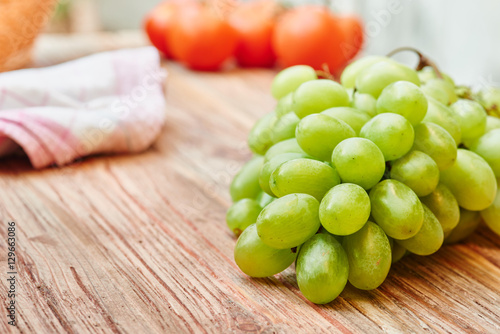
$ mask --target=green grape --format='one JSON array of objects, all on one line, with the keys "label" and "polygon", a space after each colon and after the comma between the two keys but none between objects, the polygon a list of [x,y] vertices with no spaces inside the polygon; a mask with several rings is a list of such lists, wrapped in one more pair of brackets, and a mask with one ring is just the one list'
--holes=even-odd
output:
[{"label": "green grape", "polygon": [[275,249],[268,246],[261,241],[257,233],[256,225],[252,224],[243,231],[235,246],[234,253],[234,259],[239,268],[246,274],[252,277],[265,277],[272,276],[288,268],[296,260],[296,254],[290,249]]},{"label": "green grape", "polygon": [[445,91],[436,89],[434,87],[430,87],[424,84],[421,88],[424,93],[426,97],[432,98],[441,103],[444,105],[448,106],[449,104],[449,99],[447,94]]},{"label": "green grape", "polygon": [[472,145],[470,149],[485,159],[493,170],[496,176],[496,177],[500,177],[500,129],[496,129],[489,132],[482,136],[477,140]]},{"label": "green grape", "polygon": [[[422,69],[422,70],[418,71],[418,75],[422,83],[425,83],[433,79],[437,79],[438,78],[435,71],[432,67],[428,66],[427,66]],[[446,73],[440,72],[441,76],[442,76],[444,81],[448,82],[451,86],[455,87],[455,84],[452,78],[448,75]]]},{"label": "green grape", "polygon": [[405,81],[397,81],[384,88],[377,101],[376,106],[376,110],[378,114],[389,113],[393,113],[398,114],[404,117],[413,125],[420,123],[424,118],[427,112],[428,104],[426,97],[420,88],[413,83]]},{"label": "green grape", "polygon": [[260,186],[264,192],[272,196],[276,196],[273,192],[270,187],[270,180],[272,172],[284,163],[290,160],[301,158],[306,158],[307,156],[301,153],[283,153],[273,157],[273,158],[267,161],[263,166],[261,170],[259,178],[259,182]]},{"label": "green grape", "polygon": [[500,188],[499,188],[495,199],[492,205],[488,208],[480,212],[481,216],[488,227],[497,234],[500,235]]},{"label": "green grape", "polygon": [[449,189],[445,185],[440,183],[430,195],[420,198],[421,202],[429,208],[440,222],[445,238],[457,225],[460,218],[460,209],[457,201]]},{"label": "green grape", "polygon": [[276,199],[276,198],[270,195],[263,191],[261,192],[260,192],[256,199],[257,203],[261,206],[261,208],[267,207],[266,206]]},{"label": "green grape", "polygon": [[317,80],[317,76],[315,71],[312,67],[304,65],[297,65],[285,69],[278,73],[273,80],[271,87],[271,92],[274,98],[278,99],[278,100],[284,97],[288,94],[295,91],[302,83],[313,80]]},{"label": "green grape", "polygon": [[367,113],[354,108],[348,107],[337,107],[331,108],[320,113],[337,119],[343,121],[353,129],[356,135],[358,135],[363,125],[367,123],[371,118]]},{"label": "green grape", "polygon": [[294,93],[294,102],[293,109],[299,118],[303,118],[308,115],[320,112],[329,108],[340,106],[349,106],[349,96],[344,87],[334,81],[325,79],[319,79],[317,80],[309,81],[301,85]]},{"label": "green grape", "polygon": [[336,171],[328,165],[320,161],[302,158],[288,161],[282,164],[272,172],[269,182],[271,190],[277,197],[282,197],[289,194],[299,193],[311,195],[320,201],[329,190],[340,183],[340,179]]},{"label": "green grape", "polygon": [[297,138],[289,138],[291,139],[284,140],[277,143],[270,147],[268,151],[266,153],[264,157],[266,162],[273,158],[274,157],[280,154],[287,153],[299,153],[306,154],[299,145],[296,139]]},{"label": "green grape", "polygon": [[362,229],[351,235],[345,236],[342,245],[346,251],[349,264],[349,281],[354,287],[364,290],[371,290],[377,288],[383,283],[389,272],[392,260],[392,253],[390,243],[388,238],[382,229],[375,223],[368,221]]},{"label": "green grape", "polygon": [[464,149],[458,149],[457,159],[454,165],[448,169],[441,172],[441,182],[448,187],[457,200],[458,204],[465,209],[473,211],[480,211],[485,209],[493,203],[497,190],[497,186],[495,176],[493,171],[486,161],[481,157],[475,153]]},{"label": "green grape", "polygon": [[487,133],[491,131],[496,129],[500,129],[500,118],[499,118],[492,116],[487,116],[486,126],[485,133]]},{"label": "green grape", "polygon": [[368,94],[364,94],[357,92],[356,91],[353,95],[353,99],[351,103],[352,107],[365,112],[371,117],[373,117],[377,114],[376,111],[376,101],[377,101],[372,95]]},{"label": "green grape", "polygon": [[367,139],[361,138],[350,138],[343,141],[335,147],[332,156],[332,164],[336,169],[343,183],[354,183],[366,189],[370,189],[378,183],[383,176],[385,171],[385,163],[383,154],[378,147],[374,143]]},{"label": "green grape", "polygon": [[356,90],[362,93],[372,94],[377,99],[385,88],[392,83],[399,81],[408,81],[413,83],[418,86],[420,86],[420,81],[416,72],[412,69],[404,65],[391,60],[383,60],[385,61],[380,61],[370,66],[359,73],[356,78],[355,83]]},{"label": "green grape", "polygon": [[497,111],[498,113],[500,106],[500,88],[498,87],[491,87],[491,86],[483,89],[477,94],[477,98],[478,100],[485,109],[489,111]]},{"label": "green grape", "polygon": [[274,112],[266,115],[260,119],[259,119],[251,130],[248,137],[248,144],[251,150],[255,153],[261,155],[265,154],[268,149],[273,145],[272,138],[271,139],[272,128],[277,119],[277,118]]},{"label": "green grape", "polygon": [[255,156],[243,166],[233,179],[230,186],[230,194],[233,202],[237,201],[244,198],[256,198],[259,194],[261,190],[259,183],[259,175],[265,159],[261,156]]},{"label": "green grape", "polygon": [[455,119],[457,120],[460,126],[462,136],[462,140],[466,140],[471,139],[478,138],[484,134],[486,127],[486,119],[487,115],[483,107],[479,103],[470,100],[460,99],[451,106],[451,110],[453,111]]},{"label": "green grape", "polygon": [[396,240],[397,243],[412,253],[423,256],[433,254],[440,248],[443,243],[444,236],[443,235],[443,230],[439,221],[435,216],[430,209],[423,205],[424,214],[424,218],[422,226],[418,233],[409,239],[401,240]]},{"label": "green grape", "polygon": [[439,182],[440,173],[437,165],[435,161],[425,153],[418,151],[412,151],[401,158],[393,162],[390,174],[390,177],[403,183],[412,189],[419,197],[428,195],[434,191]]},{"label": "green grape", "polygon": [[271,142],[276,143],[288,139],[295,137],[295,133],[296,127],[300,120],[293,111],[289,113],[280,117],[282,118],[277,119],[272,129],[271,136]]},{"label": "green grape", "polygon": [[280,118],[287,114],[291,112],[293,112],[293,92],[279,99],[276,106],[275,111],[277,117]]},{"label": "green grape", "polygon": [[410,151],[413,145],[414,139],[414,129],[408,120],[401,115],[390,113],[378,114],[363,126],[359,136],[370,140],[377,145],[383,154],[385,161],[392,161],[400,158]]},{"label": "green grape", "polygon": [[369,196],[371,201],[372,215],[376,222],[384,231],[389,236],[395,239],[402,240],[410,238],[416,235],[422,226],[424,218],[424,213],[422,205],[416,194],[408,187],[402,183],[396,180],[390,180],[388,179],[381,182],[371,189]]},{"label": "green grape", "polygon": [[367,56],[357,60],[346,66],[341,75],[340,81],[344,87],[349,88],[354,88],[357,76],[364,70],[374,64],[381,61],[391,61],[389,58],[380,56]]},{"label": "green grape", "polygon": [[297,257],[296,264],[296,273],[298,286],[305,297],[312,302],[318,304],[325,304],[330,302],[336,298],[343,290],[347,282],[349,271],[349,265],[346,254],[340,243],[332,236],[327,234],[316,234],[303,244]]},{"label": "green grape", "polygon": [[455,103],[458,99],[457,95],[456,95],[454,86],[444,79],[434,78],[426,82],[421,88],[425,94],[434,98],[438,101],[445,105],[449,105]]},{"label": "green grape", "polygon": [[[392,244],[391,242],[392,258],[392,263],[395,263],[402,259],[408,253],[406,249],[398,243],[397,242],[393,242]],[[389,239],[392,240],[394,239]]]},{"label": "green grape", "polygon": [[446,238],[444,241],[445,243],[450,244],[459,242],[465,239],[469,236],[476,230],[479,225],[481,221],[481,216],[479,212],[475,211],[470,211],[460,207],[460,219],[457,225]]},{"label": "green grape", "polygon": [[257,231],[259,236],[264,243],[269,246],[278,249],[283,249],[296,247],[302,244],[316,233],[320,227],[320,223],[318,215],[319,207],[319,202],[312,196],[305,194],[290,194],[275,200],[262,210],[257,220]]},{"label": "green grape", "polygon": [[448,132],[453,138],[457,147],[460,143],[462,138],[460,126],[458,122],[455,118],[451,110],[446,106],[432,98],[428,96],[428,110],[423,122],[429,122],[434,123],[440,126]]},{"label": "green grape", "polygon": [[356,135],[355,131],[345,122],[336,118],[323,114],[313,114],[303,118],[298,124],[296,130],[296,139],[301,148],[308,154],[314,157],[325,161],[330,160],[333,150],[339,143],[345,139],[353,137]]},{"label": "green grape", "polygon": [[431,157],[436,163],[440,171],[447,169],[453,165],[456,159],[457,153],[457,146],[452,136],[443,128],[437,124],[424,122],[414,127],[415,135],[414,143],[412,149],[420,151]]},{"label": "green grape", "polygon": [[319,212],[320,221],[323,227],[329,232],[335,235],[348,235],[356,232],[361,229],[368,220],[370,216],[371,207],[369,197],[365,190],[356,184],[344,183],[333,187],[325,196],[320,203]]},{"label": "green grape", "polygon": [[226,216],[226,221],[227,225],[234,234],[238,237],[249,225],[256,223],[257,218],[260,213],[262,208],[257,201],[253,199],[246,198],[238,201],[233,204],[228,210]]}]

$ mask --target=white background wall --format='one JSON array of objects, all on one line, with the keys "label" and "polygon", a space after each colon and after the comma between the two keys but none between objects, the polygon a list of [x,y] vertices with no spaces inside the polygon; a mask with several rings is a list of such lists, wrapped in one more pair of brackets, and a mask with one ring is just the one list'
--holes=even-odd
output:
[{"label": "white background wall", "polygon": [[[400,46],[414,46],[436,61],[439,67],[453,76],[458,83],[479,85],[491,83],[500,86],[500,0],[477,0],[473,1],[457,0],[356,0],[356,11],[365,19],[367,41],[364,54],[385,54],[390,50]],[[391,12],[390,8],[397,8]]]}]

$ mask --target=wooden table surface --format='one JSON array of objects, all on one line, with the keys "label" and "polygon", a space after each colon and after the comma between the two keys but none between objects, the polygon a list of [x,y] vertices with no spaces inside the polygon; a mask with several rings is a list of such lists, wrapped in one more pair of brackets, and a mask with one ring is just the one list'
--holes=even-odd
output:
[{"label": "wooden table surface", "polygon": [[47,333],[244,333],[312,333],[319,332],[392,333],[435,332],[458,333],[500,333],[500,238],[483,227],[464,243],[445,247],[430,257],[410,256],[394,265],[385,283],[375,291],[360,291],[348,285],[340,297],[328,305],[320,306],[307,302],[298,289],[293,268],[267,279],[252,279],[240,272],[233,259],[234,237],[225,225],[225,213],[230,204],[228,185],[233,175],[250,156],[245,137],[255,120],[272,109],[275,103],[268,92],[274,72],[265,70],[235,70],[223,73],[195,73],[168,62],[167,107],[168,122],[160,137],[150,150],[141,154],[90,158],[61,169],[32,170],[26,158],[3,159],[0,164],[1,272],[0,294],[6,300],[7,249],[7,221],[14,220],[17,225],[18,289],[16,296],[18,323],[16,328],[7,325],[5,308],[0,325],[0,332]]}]

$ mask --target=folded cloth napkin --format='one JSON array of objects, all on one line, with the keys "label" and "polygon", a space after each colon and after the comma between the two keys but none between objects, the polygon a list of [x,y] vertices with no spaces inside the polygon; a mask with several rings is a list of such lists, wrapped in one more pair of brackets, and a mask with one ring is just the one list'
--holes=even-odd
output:
[{"label": "folded cloth napkin", "polygon": [[55,66],[45,68],[20,70],[0,74],[0,156],[10,154],[21,149],[27,154],[34,168],[41,168],[52,165],[62,166],[80,157],[92,154],[137,152],[147,149],[159,135],[165,120],[165,100],[163,90],[163,83],[167,73],[160,67],[159,53],[152,46],[146,48],[123,50],[97,54]]}]

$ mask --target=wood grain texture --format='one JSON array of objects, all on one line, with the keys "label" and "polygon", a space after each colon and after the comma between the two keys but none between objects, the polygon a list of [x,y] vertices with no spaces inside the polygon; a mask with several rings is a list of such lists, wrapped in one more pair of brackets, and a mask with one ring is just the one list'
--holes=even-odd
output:
[{"label": "wood grain texture", "polygon": [[273,72],[264,70],[236,70],[223,73],[193,73],[169,62],[167,126],[154,146],[142,155],[93,157],[64,168],[32,171],[25,158],[2,159],[0,166],[0,234],[2,238],[0,256],[2,302],[6,299],[6,221],[13,220],[17,222],[18,266],[18,328],[9,327],[3,314],[0,323],[0,333],[355,333],[500,333],[500,238],[483,227],[463,244],[442,247],[438,253],[428,257],[410,256],[393,266],[386,282],[376,291],[360,291],[348,286],[338,299],[328,305],[318,306],[306,301],[297,288],[293,267],[272,278],[251,279],[240,272],[232,259],[235,239],[225,225],[225,213],[230,203],[228,187],[231,178],[250,156],[245,137],[255,120],[273,108],[274,102],[268,93]]}]

